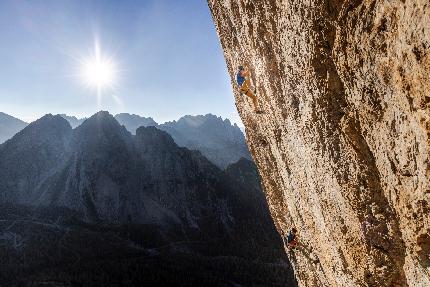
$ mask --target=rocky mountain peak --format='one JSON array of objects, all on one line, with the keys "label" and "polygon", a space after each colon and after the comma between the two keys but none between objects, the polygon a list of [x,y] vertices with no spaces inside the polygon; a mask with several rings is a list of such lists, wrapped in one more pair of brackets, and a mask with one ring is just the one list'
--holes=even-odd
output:
[{"label": "rocky mountain peak", "polygon": [[10,120],[24,122],[14,117],[3,112],[0,112],[0,121],[6,120]]},{"label": "rocky mountain peak", "polygon": [[4,144],[0,146],[0,191],[4,191],[1,195],[4,201],[14,201],[20,203],[24,203],[33,202],[39,195],[38,189],[40,183],[51,175],[67,155],[68,151],[69,143],[72,133],[72,129],[68,122],[60,116],[56,116],[51,114],[48,114],[29,125]]},{"label": "rocky mountain peak", "polygon": [[231,123],[229,119],[222,119],[222,117],[214,115],[209,113],[210,114],[203,115],[199,115],[195,116],[187,115],[182,117],[177,121],[172,123],[176,123],[179,126],[188,126],[196,128],[199,127],[203,129],[206,128],[221,127],[230,128],[235,126],[231,124]]},{"label": "rocky mountain peak", "polygon": [[138,145],[145,148],[151,147],[155,147],[159,149],[167,149],[178,148],[174,141],[172,137],[166,132],[158,129],[158,128],[152,126],[146,127],[141,126],[136,131],[136,140]]},{"label": "rocky mountain peak", "polygon": [[59,141],[63,141],[63,138],[70,135],[72,129],[69,123],[59,115],[48,114],[31,123],[27,126],[10,140],[16,142],[22,140],[31,140],[32,144],[36,145],[44,143],[54,143]]},{"label": "rocky mountain peak", "polygon": [[70,124],[60,115],[54,115],[49,113],[43,116],[37,120],[31,123],[30,125],[34,127],[40,127],[41,129],[48,128],[50,127],[48,126],[54,126],[56,125],[61,126],[64,128],[70,127]]},{"label": "rocky mountain peak", "polygon": [[158,126],[160,129],[164,130],[170,134],[178,145],[184,147],[195,150],[199,150],[202,154],[219,167],[224,168],[243,157],[251,159],[245,140],[244,136],[240,129],[236,125],[232,125],[228,119],[223,120],[222,118],[211,114],[204,115],[192,116],[188,115],[181,118],[177,121],[168,122]]},{"label": "rocky mountain peak", "polygon": [[141,126],[156,126],[159,124],[158,123],[154,121],[152,117],[142,117],[138,115],[125,113],[121,113],[116,115],[115,114],[115,119],[122,125],[123,125],[133,134],[135,134],[137,129]]},{"label": "rocky mountain peak", "polygon": [[122,132],[126,129],[121,126],[115,118],[109,112],[105,111],[100,111],[89,118],[83,122],[80,126],[76,128],[76,133],[92,133],[94,132],[99,135],[102,134],[113,134]]},{"label": "rocky mountain peak", "polygon": [[27,126],[27,123],[23,121],[11,116],[4,113],[0,112],[0,144],[7,140],[11,138],[17,133],[25,127]]},{"label": "rocky mountain peak", "polygon": [[83,152],[91,154],[97,154],[98,151],[102,151],[106,149],[106,153],[113,148],[128,150],[132,144],[132,137],[125,127],[120,125],[114,117],[108,112],[104,111],[100,111],[86,120],[78,127],[74,130],[74,134],[72,142],[72,146],[81,149]]}]

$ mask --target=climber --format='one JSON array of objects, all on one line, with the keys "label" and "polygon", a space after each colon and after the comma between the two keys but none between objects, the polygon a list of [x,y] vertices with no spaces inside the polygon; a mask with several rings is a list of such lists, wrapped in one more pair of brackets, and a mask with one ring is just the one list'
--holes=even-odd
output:
[{"label": "climber", "polygon": [[237,83],[240,89],[240,94],[244,94],[252,99],[254,107],[254,111],[259,114],[263,112],[262,111],[258,109],[258,101],[256,95],[255,96],[256,91],[252,92],[250,86],[251,86],[249,77],[249,73],[248,69],[243,67],[244,66],[239,66],[237,76]]},{"label": "climber", "polygon": [[297,245],[297,238],[296,234],[297,232],[296,228],[292,228],[288,233],[286,237],[287,245],[288,248],[291,249],[295,249]]}]

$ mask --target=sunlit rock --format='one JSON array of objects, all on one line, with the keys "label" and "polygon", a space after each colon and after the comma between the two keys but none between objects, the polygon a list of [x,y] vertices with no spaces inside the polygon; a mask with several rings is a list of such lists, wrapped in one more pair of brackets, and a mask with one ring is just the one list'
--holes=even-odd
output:
[{"label": "sunlit rock", "polygon": [[[208,0],[225,55],[239,112],[246,129],[248,143],[261,174],[271,212],[279,232],[284,234],[293,226],[297,227],[303,250],[290,255],[300,286],[430,286],[430,215],[429,211],[430,189],[430,96],[430,7],[427,0],[408,1],[264,1]],[[235,74],[239,65],[249,66],[252,80],[265,113],[259,116],[253,112],[251,101],[238,93],[235,83]]]}]

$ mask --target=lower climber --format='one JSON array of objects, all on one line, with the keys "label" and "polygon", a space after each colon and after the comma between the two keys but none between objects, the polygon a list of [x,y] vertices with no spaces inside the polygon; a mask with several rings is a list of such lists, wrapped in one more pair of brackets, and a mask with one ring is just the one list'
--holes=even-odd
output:
[{"label": "lower climber", "polygon": [[287,245],[288,248],[291,249],[295,249],[297,246],[297,238],[296,234],[297,232],[296,228],[292,228],[288,233],[286,237]]},{"label": "lower climber", "polygon": [[251,86],[249,77],[249,73],[248,69],[244,68],[243,66],[239,66],[239,67],[237,75],[237,83],[240,89],[240,94],[244,94],[252,99],[254,107],[254,111],[257,113],[262,113],[262,112],[258,107],[258,102],[257,98],[255,94],[255,90],[254,92],[252,91],[250,86]]}]

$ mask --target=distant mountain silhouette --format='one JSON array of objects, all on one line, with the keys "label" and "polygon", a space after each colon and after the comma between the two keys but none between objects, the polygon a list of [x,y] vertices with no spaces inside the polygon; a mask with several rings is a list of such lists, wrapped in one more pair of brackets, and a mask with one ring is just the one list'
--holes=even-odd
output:
[{"label": "distant mountain silhouette", "polygon": [[[160,125],[154,121],[150,116],[148,118],[125,113],[115,115],[115,119],[131,133],[136,135],[136,130],[140,127],[155,126],[171,135],[176,143],[180,146],[199,151],[213,163],[222,169],[226,168],[230,164],[237,162],[241,157],[252,160],[243,134],[236,124],[232,125],[228,119],[224,120],[220,117],[209,114],[204,116],[185,116],[176,121],[168,122]],[[17,129],[15,122],[9,120],[5,122],[3,129],[0,129],[0,135],[4,134],[4,140],[11,138],[15,133],[21,129]],[[87,118],[79,119],[73,116],[68,116],[62,113],[60,116],[67,120],[73,129],[79,127]],[[9,134],[1,132],[2,130],[10,130]],[[0,128],[1,126],[1,115],[0,113]]]},{"label": "distant mountain silhouette", "polygon": [[122,113],[115,115],[115,118],[120,124],[125,126],[132,134],[136,134],[136,130],[140,127],[143,126],[147,127],[148,126],[155,126],[159,125],[150,117],[146,118],[138,115],[125,113]]},{"label": "distant mountain silhouette", "polygon": [[224,120],[220,117],[210,114],[203,116],[185,116],[176,121],[169,122],[159,125],[158,128],[168,132],[173,138],[178,145],[194,150],[198,150],[206,157],[220,168],[225,168],[230,164],[236,162],[243,157],[248,159],[252,159],[247,146],[244,135],[236,124],[232,125],[228,119]]},{"label": "distant mountain silhouette", "polygon": [[9,139],[14,135],[21,130],[26,126],[27,126],[27,123],[11,116],[4,113],[0,112],[0,144]]},{"label": "distant mountain silhouette", "polygon": [[73,129],[74,128],[75,128],[82,124],[86,119],[87,118],[82,118],[78,119],[77,117],[73,116],[69,116],[65,114],[60,114],[60,116],[67,120]]}]

